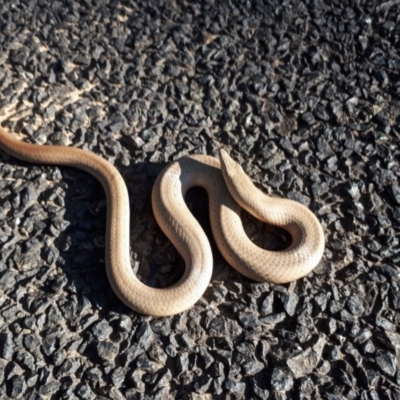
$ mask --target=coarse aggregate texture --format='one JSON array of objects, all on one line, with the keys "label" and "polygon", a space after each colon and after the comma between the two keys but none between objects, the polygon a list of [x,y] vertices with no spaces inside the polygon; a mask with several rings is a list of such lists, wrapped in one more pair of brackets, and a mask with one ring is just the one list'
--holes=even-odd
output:
[{"label": "coarse aggregate texture", "polygon": [[[131,263],[146,284],[161,288],[179,280],[183,262],[156,225],[150,207],[151,187],[161,169],[170,161],[192,153],[215,155],[223,145],[265,193],[294,199],[308,206],[319,217],[327,238],[324,259],[313,273],[289,285],[259,284],[241,276],[227,265],[214,247],[214,273],[210,287],[195,307],[171,319],[140,316],[121,304],[108,285],[104,264],[105,198],[99,183],[83,172],[68,168],[29,165],[0,153],[0,399],[269,399],[400,399],[399,267],[400,255],[400,1],[314,0],[219,1],[1,0],[0,5],[0,123],[22,139],[41,144],[61,144],[90,150],[112,162],[124,176],[131,197]],[[288,237],[243,213],[247,233],[257,243],[273,250],[284,247]],[[188,203],[209,233],[205,193],[196,189],[188,194]]]}]

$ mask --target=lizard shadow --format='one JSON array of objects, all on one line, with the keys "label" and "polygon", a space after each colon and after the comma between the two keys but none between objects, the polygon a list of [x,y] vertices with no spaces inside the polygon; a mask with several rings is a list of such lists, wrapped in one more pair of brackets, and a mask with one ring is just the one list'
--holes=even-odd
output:
[{"label": "lizard shadow", "polygon": [[[83,182],[78,184],[75,177],[66,194],[66,211],[65,218],[71,222],[69,228],[61,234],[57,242],[62,248],[70,238],[72,247],[63,255],[68,266],[80,265],[79,274],[88,273],[88,277],[75,279],[80,285],[86,283],[82,289],[92,294],[92,301],[101,306],[109,304],[111,299],[117,300],[116,307],[122,304],[113,293],[106,277],[104,257],[105,250],[106,214],[105,194],[99,182],[87,174],[74,169],[73,173]],[[145,161],[132,164],[128,167],[119,168],[128,188],[130,207],[130,235],[131,263],[135,273],[146,285],[159,288],[168,287],[178,282],[184,272],[185,266],[182,258],[158,226],[153,215],[151,204],[151,191],[157,177],[166,164]],[[250,281],[232,269],[226,262],[219,251],[212,236],[209,214],[208,196],[205,190],[199,187],[193,187],[185,196],[186,204],[205,232],[211,244],[214,260],[213,280],[222,281],[228,289],[237,282]],[[285,231],[265,224],[242,211],[245,230],[255,243],[261,247],[273,250],[281,250],[289,245],[291,239]],[[209,290],[202,298],[209,302],[213,297]],[[74,275],[73,271],[69,268],[69,274]]]}]

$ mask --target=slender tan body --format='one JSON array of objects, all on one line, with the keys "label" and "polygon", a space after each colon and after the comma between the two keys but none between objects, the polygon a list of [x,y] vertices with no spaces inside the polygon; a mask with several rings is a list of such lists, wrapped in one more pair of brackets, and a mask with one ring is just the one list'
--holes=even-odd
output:
[{"label": "slender tan body", "polygon": [[[187,190],[194,186],[201,186],[208,192],[211,224],[214,237],[221,253],[235,269],[254,280],[281,283],[292,281],[305,275],[313,269],[321,259],[324,248],[324,237],[322,229],[314,214],[299,203],[290,200],[267,197],[254,186],[239,165],[234,162],[225,151],[221,150],[221,161],[210,156],[198,155],[182,158],[166,167],[156,180],[152,194],[153,211],[158,224],[184,258],[186,267],[184,275],[178,283],[168,288],[160,289],[148,287],[137,278],[131,269],[129,248],[130,232],[129,201],[126,186],[120,174],[109,162],[94,154],[80,149],[60,146],[41,146],[21,142],[0,128],[0,148],[15,157],[29,162],[72,166],[90,173],[102,183],[107,197],[106,265],[108,278],[115,293],[129,307],[141,313],[156,316],[167,316],[176,314],[190,308],[203,294],[211,280],[213,261],[210,245],[204,232],[185,204],[184,197]],[[240,216],[240,207],[244,207],[257,218],[285,229],[292,235],[292,244],[285,251],[273,252],[259,248],[249,239],[244,231]]]}]

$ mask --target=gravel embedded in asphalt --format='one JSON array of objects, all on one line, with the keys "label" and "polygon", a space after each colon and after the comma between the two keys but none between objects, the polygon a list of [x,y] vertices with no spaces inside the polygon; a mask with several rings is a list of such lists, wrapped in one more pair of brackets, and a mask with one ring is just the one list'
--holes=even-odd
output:
[{"label": "gravel embedded in asphalt", "polygon": [[[214,278],[202,299],[192,309],[171,318],[152,318],[136,314],[118,301],[107,280],[104,261],[106,199],[97,180],[76,169],[25,164],[0,151],[0,398],[27,399],[278,399],[400,399],[399,351],[400,347],[399,241],[400,221],[400,2],[304,0],[233,1],[79,1],[3,0],[0,5],[0,124],[29,142],[74,146],[94,152],[114,164],[127,182],[131,206],[131,256],[133,268],[148,285],[162,288],[178,281],[184,269],[183,261],[155,223],[150,206],[151,188],[158,174],[168,162],[193,153],[216,155],[223,145],[264,192],[298,201],[310,208],[320,220],[326,236],[325,256],[314,272],[290,285],[251,282],[229,267],[214,246]],[[247,233],[259,246],[280,250],[291,240],[281,231],[242,214]],[[205,192],[193,188],[186,200],[210,237]]]}]

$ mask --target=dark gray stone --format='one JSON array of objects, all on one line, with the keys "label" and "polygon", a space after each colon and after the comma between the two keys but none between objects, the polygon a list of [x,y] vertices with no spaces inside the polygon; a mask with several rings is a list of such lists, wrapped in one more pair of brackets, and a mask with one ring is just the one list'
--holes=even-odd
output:
[{"label": "dark gray stone", "polygon": [[286,318],[286,314],[284,313],[275,313],[277,314],[272,314],[262,318],[260,318],[260,321],[266,324],[276,324],[281,322]]},{"label": "dark gray stone", "polygon": [[94,325],[91,330],[96,339],[100,341],[103,341],[109,338],[109,337],[113,331],[113,330],[107,321],[103,320]]},{"label": "dark gray stone", "polygon": [[255,360],[244,364],[242,368],[244,376],[253,376],[255,375],[264,369],[264,364]]},{"label": "dark gray stone", "polygon": [[159,318],[161,319],[153,319],[150,324],[153,332],[159,335],[167,336],[170,334],[171,330],[171,322],[169,319],[163,318]]},{"label": "dark gray stone", "polygon": [[283,305],[285,310],[289,316],[294,316],[296,312],[296,308],[299,300],[299,296],[295,293],[291,292],[283,295]]},{"label": "dark gray stone", "polygon": [[244,382],[240,382],[229,381],[225,382],[224,387],[227,392],[227,393],[231,394],[235,396],[234,398],[243,398],[245,393],[246,388],[246,384]]},{"label": "dark gray stone", "polygon": [[22,396],[26,389],[26,384],[24,379],[23,376],[16,375],[11,378],[8,383],[9,383],[9,393],[10,398],[19,398]]},{"label": "dark gray stone", "polygon": [[1,333],[0,336],[0,358],[2,358],[6,360],[11,360],[13,356],[14,352],[14,346],[12,338],[12,334],[8,333]]},{"label": "dark gray stone", "polygon": [[393,377],[397,371],[398,365],[397,357],[389,352],[381,350],[377,352],[375,360],[380,369],[386,374]]},{"label": "dark gray stone", "polygon": [[365,311],[365,310],[358,296],[356,295],[352,295],[347,301],[346,303],[348,308],[353,315],[358,316],[362,315]]},{"label": "dark gray stone", "polygon": [[274,390],[287,392],[286,391],[292,390],[294,382],[291,374],[288,370],[280,368],[274,368],[272,372],[271,381],[271,386]]},{"label": "dark gray stone", "polygon": [[243,327],[249,329],[257,329],[257,327],[261,326],[261,324],[257,317],[254,313],[248,312],[243,312],[239,313],[238,317]]},{"label": "dark gray stone", "polygon": [[150,326],[151,325],[146,322],[144,322],[139,325],[135,332],[135,337],[139,345],[140,345],[145,348],[148,348],[152,343],[155,339],[155,336]]},{"label": "dark gray stone", "polygon": [[97,352],[99,357],[104,360],[114,360],[116,357],[118,353],[119,347],[114,343],[110,342],[106,341],[108,342],[101,342],[97,344]]},{"label": "dark gray stone", "polygon": [[46,396],[52,395],[58,392],[61,386],[61,383],[56,381],[55,381],[48,383],[40,387],[39,393]]}]

